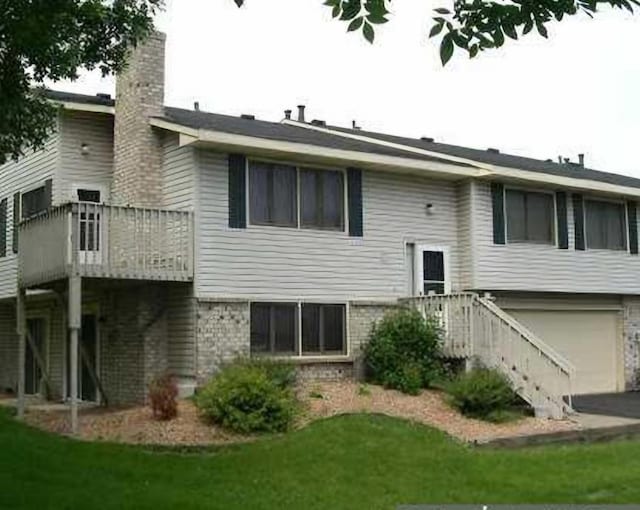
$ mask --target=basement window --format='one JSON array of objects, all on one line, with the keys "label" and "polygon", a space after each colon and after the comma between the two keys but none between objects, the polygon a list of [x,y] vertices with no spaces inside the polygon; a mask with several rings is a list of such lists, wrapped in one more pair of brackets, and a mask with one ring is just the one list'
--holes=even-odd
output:
[{"label": "basement window", "polygon": [[312,303],[251,303],[251,354],[256,355],[291,356],[333,356],[347,354],[346,331],[346,306],[342,304]]}]

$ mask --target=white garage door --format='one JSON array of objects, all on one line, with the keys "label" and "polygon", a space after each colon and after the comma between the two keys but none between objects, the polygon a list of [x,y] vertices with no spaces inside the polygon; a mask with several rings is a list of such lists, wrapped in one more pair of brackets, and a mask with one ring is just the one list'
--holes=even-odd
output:
[{"label": "white garage door", "polygon": [[529,310],[507,310],[511,315],[574,364],[576,368],[576,376],[573,385],[573,394],[579,394],[614,392],[618,390],[618,313],[610,311],[551,311]]}]

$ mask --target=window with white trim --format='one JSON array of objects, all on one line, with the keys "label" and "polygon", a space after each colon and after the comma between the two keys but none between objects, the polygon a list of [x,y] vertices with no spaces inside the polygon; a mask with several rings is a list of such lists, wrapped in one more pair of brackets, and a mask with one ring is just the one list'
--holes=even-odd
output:
[{"label": "window with white trim", "polygon": [[587,248],[592,249],[627,250],[627,224],[625,207],[623,203],[617,202],[598,200],[591,200],[587,199],[585,202],[585,218],[586,242]]},{"label": "window with white trim", "polygon": [[554,199],[552,193],[514,189],[505,190],[507,241],[511,243],[523,243],[554,244],[555,240],[554,223],[555,210]]},{"label": "window with white trim", "polygon": [[250,335],[251,353],[255,355],[296,356],[316,356],[343,355],[347,353],[346,342],[346,306],[342,304],[312,303],[269,303],[260,302],[251,304],[251,331]]},{"label": "window with white trim", "polygon": [[343,171],[317,168],[303,168],[277,163],[250,160],[249,165],[249,216],[251,224],[273,226],[343,231],[345,227],[345,180]]}]

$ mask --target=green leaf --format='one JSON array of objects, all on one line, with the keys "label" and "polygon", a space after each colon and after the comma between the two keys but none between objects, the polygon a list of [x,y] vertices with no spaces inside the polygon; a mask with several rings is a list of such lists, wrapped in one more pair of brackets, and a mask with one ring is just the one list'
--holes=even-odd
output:
[{"label": "green leaf", "polygon": [[525,25],[523,29],[523,35],[525,35],[527,34],[533,29],[534,25],[533,21],[529,20],[525,23]]},{"label": "green leaf", "polygon": [[375,14],[371,14],[367,16],[367,19],[370,23],[375,24],[383,24],[388,22],[388,20],[383,16]]},{"label": "green leaf", "polygon": [[503,20],[502,28],[504,32],[504,34],[508,36],[510,38],[516,40],[518,39],[518,35],[516,30],[514,26],[511,22],[507,20]]},{"label": "green leaf", "polygon": [[454,45],[450,34],[448,34],[441,40],[440,53],[441,61],[443,66],[446,65],[451,58],[453,54],[454,50]]},{"label": "green leaf", "polygon": [[340,19],[345,21],[354,19],[360,13],[361,9],[361,0],[345,0],[342,5],[342,15]]},{"label": "green leaf", "polygon": [[499,27],[497,30],[493,32],[493,40],[495,47],[501,47],[504,43],[504,36]]},{"label": "green leaf", "polygon": [[441,23],[437,23],[439,24],[436,24],[432,27],[430,32],[429,35],[430,38],[434,37],[440,34],[445,24]]},{"label": "green leaf", "polygon": [[244,2],[244,0],[234,0],[234,1],[238,7],[242,7]]},{"label": "green leaf", "polygon": [[469,52],[470,58],[475,58],[477,55],[479,51],[479,47],[476,43],[469,48]]},{"label": "green leaf", "polygon": [[541,22],[537,22],[536,25],[538,31],[540,35],[546,38],[548,38],[548,33],[546,28]]},{"label": "green leaf", "polygon": [[332,11],[332,17],[335,18],[339,16],[341,11],[341,10],[340,6],[335,6]]},{"label": "green leaf", "polygon": [[362,26],[364,19],[362,16],[353,20],[349,25],[347,31],[349,32],[357,30]]},{"label": "green leaf", "polygon": [[448,9],[444,8],[436,8],[434,11],[439,14],[446,15],[450,15],[451,13]]},{"label": "green leaf", "polygon": [[363,34],[365,38],[369,43],[374,43],[375,33],[373,28],[369,23],[365,22],[363,28]]}]

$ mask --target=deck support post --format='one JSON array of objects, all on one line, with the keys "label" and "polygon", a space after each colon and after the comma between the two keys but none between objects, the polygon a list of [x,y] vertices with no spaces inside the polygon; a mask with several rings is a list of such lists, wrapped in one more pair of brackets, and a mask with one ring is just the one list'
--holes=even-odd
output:
[{"label": "deck support post", "polygon": [[26,292],[24,288],[18,285],[16,304],[16,331],[18,339],[18,376],[17,399],[17,415],[19,419],[23,419],[25,412],[25,396],[26,372],[25,368],[26,356],[26,315],[25,308]]},{"label": "deck support post", "polygon": [[68,322],[70,341],[69,349],[70,379],[70,399],[71,421],[71,432],[75,435],[78,431],[78,350],[79,334],[81,326],[81,309],[82,295],[81,286],[82,280],[80,276],[73,275],[69,277],[68,310]]}]

